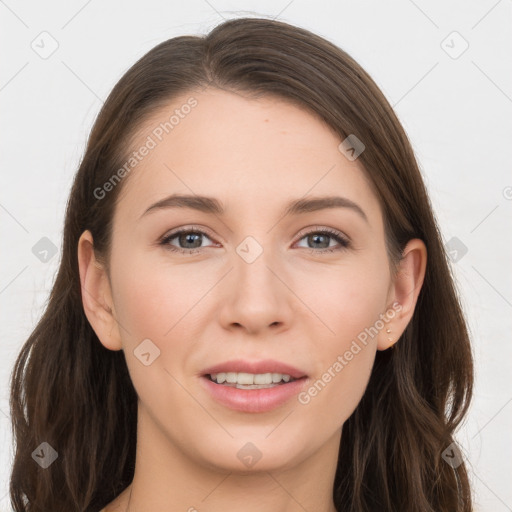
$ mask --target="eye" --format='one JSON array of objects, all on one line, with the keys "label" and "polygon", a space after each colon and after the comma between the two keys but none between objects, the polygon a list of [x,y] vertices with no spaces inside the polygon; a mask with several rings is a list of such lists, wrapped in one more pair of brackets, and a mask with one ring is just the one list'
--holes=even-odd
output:
[{"label": "eye", "polygon": [[[210,240],[210,237],[203,230],[189,227],[185,227],[177,230],[163,237],[159,243],[163,246],[172,251],[187,254],[194,254],[199,252],[205,247],[201,245],[205,237]],[[310,249],[310,253],[317,254],[328,253],[343,250],[350,246],[350,242],[343,234],[338,231],[327,228],[323,228],[303,233],[299,241],[307,239],[308,245],[310,241],[313,245],[305,248]],[[330,240],[334,240],[337,244],[334,247],[330,245]],[[172,243],[176,239],[178,246]]]},{"label": "eye", "polygon": [[[169,250],[189,254],[200,252],[203,238],[209,238],[205,232],[199,229],[193,229],[189,228],[182,228],[164,237],[160,242],[161,245],[166,246]],[[183,245],[186,247],[177,247],[170,242],[175,239],[176,239],[179,245]]]},{"label": "eye", "polygon": [[[318,230],[313,230],[306,233],[300,240],[306,239],[309,245],[309,241],[314,245],[307,247],[311,253],[328,253],[343,250],[349,247],[350,243],[348,239],[343,234],[338,231],[327,228],[325,228]],[[329,239],[336,241],[339,246],[330,246],[330,242]],[[316,246],[319,250],[315,249]]]}]

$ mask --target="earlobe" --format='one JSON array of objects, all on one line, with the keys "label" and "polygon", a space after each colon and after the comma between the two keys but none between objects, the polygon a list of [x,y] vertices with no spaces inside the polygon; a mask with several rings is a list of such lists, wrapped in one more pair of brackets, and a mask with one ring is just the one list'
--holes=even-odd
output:
[{"label": "earlobe", "polygon": [[423,285],[426,270],[427,258],[427,252],[426,247],[423,241],[419,239],[412,239],[407,244],[402,253],[402,257],[399,263],[399,267],[390,290],[389,303],[393,303],[393,316],[386,325],[379,337],[377,346],[378,350],[385,350],[395,344],[402,335],[413,316],[419,294]]},{"label": "earlobe", "polygon": [[96,258],[94,251],[93,239],[91,231],[87,230],[82,233],[78,243],[78,261],[80,277],[82,301],[85,314],[94,331],[103,345],[110,350],[120,350],[122,346],[119,334],[118,324],[115,317],[109,280],[105,268]]}]

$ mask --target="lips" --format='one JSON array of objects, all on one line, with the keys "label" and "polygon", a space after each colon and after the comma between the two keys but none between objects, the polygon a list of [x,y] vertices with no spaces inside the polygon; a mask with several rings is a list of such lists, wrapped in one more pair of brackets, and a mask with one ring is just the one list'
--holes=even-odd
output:
[{"label": "lips", "polygon": [[225,373],[231,372],[238,373],[264,374],[269,373],[277,373],[289,375],[294,379],[300,379],[308,376],[305,372],[288,364],[273,360],[247,361],[249,360],[231,360],[206,368],[202,373],[203,376],[208,376],[212,374]]},{"label": "lips", "polygon": [[[305,372],[288,364],[273,360],[250,361],[244,360],[232,360],[204,369],[200,379],[200,384],[210,397],[223,406],[236,411],[247,413],[260,413],[269,412],[284,405],[301,392],[308,383],[309,379]],[[283,382],[261,385],[256,384],[247,386],[240,384],[231,384],[214,382],[211,378],[212,373],[218,380],[219,374],[224,374],[229,380],[229,375],[236,375],[238,380],[245,380],[249,374],[257,375],[268,379],[268,375],[283,377]],[[285,375],[291,377],[291,381],[284,377]]]}]

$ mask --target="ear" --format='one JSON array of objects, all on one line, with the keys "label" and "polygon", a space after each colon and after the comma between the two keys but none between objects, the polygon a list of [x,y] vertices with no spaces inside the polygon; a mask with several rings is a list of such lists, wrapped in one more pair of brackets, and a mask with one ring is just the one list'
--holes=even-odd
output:
[{"label": "ear", "polygon": [[379,334],[377,346],[378,350],[385,350],[397,342],[412,318],[420,291],[424,281],[427,259],[427,251],[424,242],[419,239],[412,239],[407,244],[403,251],[397,272],[390,287],[388,298],[389,303],[393,304],[393,308],[388,309],[386,313],[388,320],[384,327]]},{"label": "ear", "polygon": [[113,305],[110,283],[107,272],[103,266],[96,258],[94,251],[93,239],[91,231],[87,230],[82,233],[78,243],[78,261],[80,277],[82,301],[86,317],[102,344],[107,348],[114,351],[122,349],[121,339]]}]

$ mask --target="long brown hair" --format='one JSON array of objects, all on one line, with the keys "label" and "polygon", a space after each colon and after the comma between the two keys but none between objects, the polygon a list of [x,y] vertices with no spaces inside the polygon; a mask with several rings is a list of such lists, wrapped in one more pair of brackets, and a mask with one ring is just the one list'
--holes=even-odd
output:
[{"label": "long brown hair", "polygon": [[[12,372],[10,402],[15,448],[9,494],[16,512],[99,511],[129,485],[134,475],[137,413],[137,395],[130,379],[123,351],[109,351],[99,341],[83,311],[77,257],[77,243],[84,229],[93,233],[96,254],[108,264],[114,207],[126,178],[101,199],[93,192],[104,185],[126,160],[133,135],[147,117],[179,94],[208,86],[260,96],[273,95],[317,114],[343,139],[352,134],[366,145],[359,158],[382,207],[391,262],[398,260],[408,239],[421,238],[429,251],[426,275],[412,320],[393,350],[378,352],[365,395],[343,427],[333,497],[338,511],[456,512],[472,510],[471,490],[464,461],[457,465],[446,462],[442,454],[454,441],[453,435],[468,410],[473,388],[473,361],[468,333],[441,238],[411,145],[392,108],[370,76],[343,50],[309,31],[270,19],[240,18],[223,22],[205,36],[178,36],[159,44],[132,66],[114,87],[95,122],[67,204],[60,266],[45,312],[21,350]],[[44,470],[33,460],[32,454],[45,441],[59,453],[56,461]]]}]

